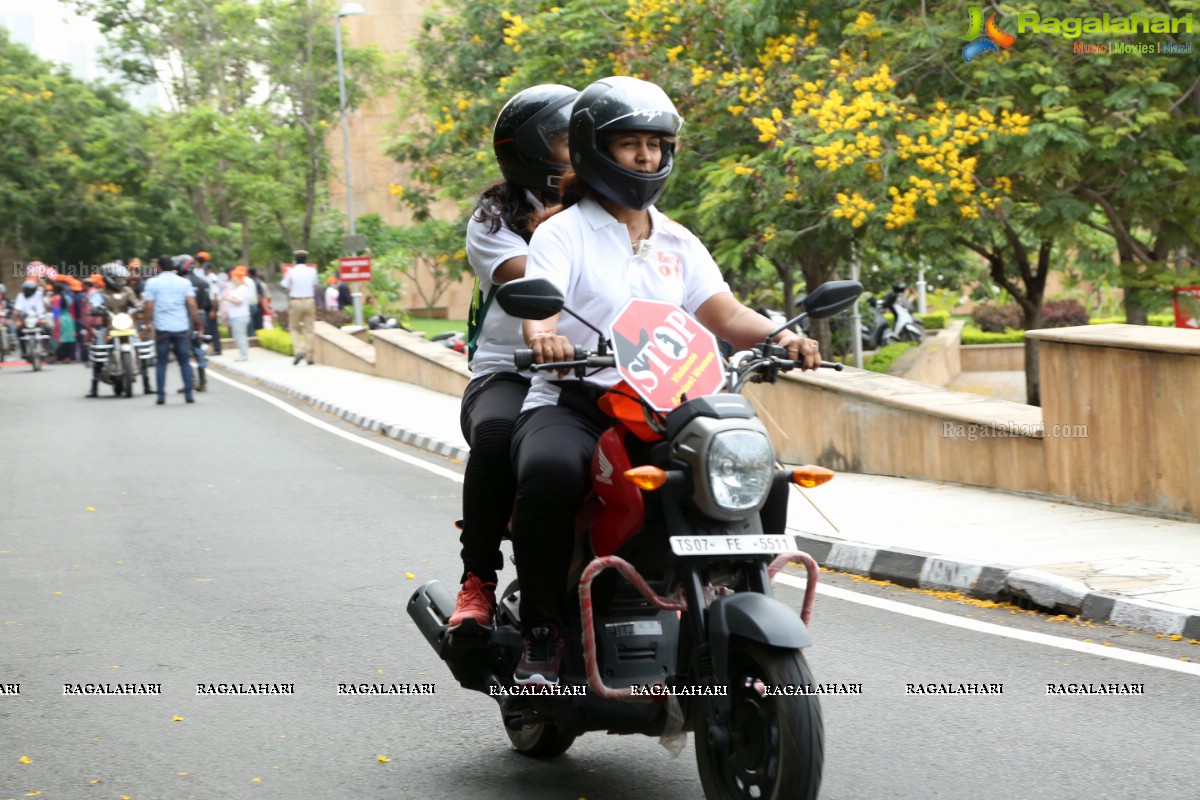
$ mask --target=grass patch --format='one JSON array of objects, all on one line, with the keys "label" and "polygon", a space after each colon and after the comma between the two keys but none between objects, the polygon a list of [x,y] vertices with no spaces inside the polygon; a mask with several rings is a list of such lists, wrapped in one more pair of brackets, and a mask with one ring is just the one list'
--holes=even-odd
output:
[{"label": "grass patch", "polygon": [[870,357],[864,361],[864,369],[877,372],[884,373],[899,356],[912,347],[920,346],[918,342],[897,342],[879,349]]},{"label": "grass patch", "polygon": [[410,316],[406,323],[411,330],[423,333],[427,339],[437,334],[455,331],[465,334],[467,330],[468,324],[466,320],[455,320],[420,318]]}]

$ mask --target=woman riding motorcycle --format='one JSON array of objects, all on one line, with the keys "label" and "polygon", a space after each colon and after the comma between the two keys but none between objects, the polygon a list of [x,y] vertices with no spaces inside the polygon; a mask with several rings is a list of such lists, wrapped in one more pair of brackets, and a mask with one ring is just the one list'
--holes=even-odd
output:
[{"label": "woman riding motorcycle", "polygon": [[[711,256],[695,235],[659,212],[653,205],[664,191],[673,168],[674,141],[683,123],[673,103],[658,85],[630,77],[610,77],[591,84],[575,101],[570,118],[569,143],[574,173],[563,180],[564,209],[539,225],[530,243],[525,277],[548,278],[563,294],[566,304],[604,331],[631,297],[673,301],[739,350],[760,342],[775,329],[771,322],[735,299]],[[574,515],[590,487],[589,468],[596,441],[611,420],[596,407],[597,392],[575,378],[536,373],[514,432],[514,460],[518,478],[512,533],[520,583],[524,650],[513,677],[517,683],[557,684],[568,611],[564,586],[571,558]],[[596,334],[570,315],[523,322],[523,334],[538,364],[572,360],[575,344],[593,344]],[[816,369],[820,362],[816,342],[785,330],[774,339],[807,369]],[[588,376],[588,383],[613,386],[620,378],[614,369],[606,369]]]}]

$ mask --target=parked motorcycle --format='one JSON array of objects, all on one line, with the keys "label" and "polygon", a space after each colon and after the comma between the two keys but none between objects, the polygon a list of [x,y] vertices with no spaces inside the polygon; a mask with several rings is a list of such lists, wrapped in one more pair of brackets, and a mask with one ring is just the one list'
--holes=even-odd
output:
[{"label": "parked motorcycle", "polygon": [[44,318],[32,313],[24,316],[21,320],[21,324],[18,328],[17,333],[22,358],[30,363],[34,371],[40,371],[42,367],[42,362],[50,356],[50,342],[51,338],[46,331]]},{"label": "parked motorcycle", "polygon": [[884,297],[882,303],[883,308],[893,314],[893,321],[890,331],[896,341],[907,342],[921,342],[926,334],[923,324],[916,320],[911,304],[904,296],[906,285],[902,282],[896,282]]},{"label": "parked motorcycle", "polygon": [[[615,422],[600,438],[593,458],[592,493],[576,520],[576,560],[568,581],[577,588],[579,613],[570,622],[559,687],[516,685],[512,675],[522,649],[518,583],[514,581],[499,597],[493,630],[464,625],[453,633],[447,629],[455,598],[438,580],[425,583],[410,597],[408,613],[463,687],[495,697],[512,746],[529,757],[552,758],[567,750],[578,736],[588,731],[659,736],[681,748],[684,731],[694,731],[699,774],[706,798],[816,798],[822,777],[824,729],[813,677],[802,651],[812,642],[808,626],[819,570],[792,535],[764,533],[759,515],[771,490],[789,482],[812,487],[831,479],[834,473],[812,465],[794,471],[778,468],[770,440],[752,405],[739,394],[747,382],[772,382],[796,365],[770,338],[722,363],[714,341],[708,354],[654,321],[645,327],[644,352],[662,340],[685,365],[672,376],[715,387],[721,394],[680,394],[678,405],[667,412],[657,410],[642,387],[625,396],[659,439],[649,445],[630,433],[633,416]],[[620,316],[595,352],[577,348],[572,362],[532,365],[532,351],[518,351],[519,367],[537,370],[574,369],[579,377],[598,367],[634,368]],[[502,285],[495,299],[513,317],[541,319],[565,309],[554,285],[539,279],[521,279]],[[826,318],[852,305],[863,288],[855,281],[836,281],[820,287],[805,299],[805,317]],[[771,595],[771,576],[791,559],[804,563],[809,579],[800,616]]]},{"label": "parked motorcycle", "polygon": [[140,338],[133,317],[142,309],[139,304],[129,312],[114,313],[103,306],[96,307],[109,321],[108,327],[97,332],[96,340],[88,347],[89,361],[95,379],[102,383],[112,386],[117,396],[129,398],[133,396],[133,386],[137,376],[141,375],[144,394],[152,394],[149,374],[155,363],[155,346],[152,340]]}]

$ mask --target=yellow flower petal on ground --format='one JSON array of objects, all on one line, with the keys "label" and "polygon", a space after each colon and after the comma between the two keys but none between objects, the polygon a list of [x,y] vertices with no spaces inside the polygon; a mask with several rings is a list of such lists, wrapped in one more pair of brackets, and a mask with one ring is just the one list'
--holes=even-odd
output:
[{"label": "yellow flower petal on ground", "polygon": [[391,759],[381,754],[377,754],[377,762],[381,764],[390,763]]},{"label": "yellow flower petal on ground", "polygon": [[56,596],[61,596],[63,592],[59,591],[55,591],[54,594]]},{"label": "yellow flower petal on ground", "polygon": [[97,785],[102,783],[102,779],[94,779],[89,782],[92,785]]},{"label": "yellow flower petal on ground", "polygon": [[26,793],[25,796],[37,796],[42,795],[40,791],[35,790]]},{"label": "yellow flower petal on ground", "polygon": [[186,772],[178,772],[177,775],[180,776],[186,776],[189,774]]},{"label": "yellow flower petal on ground", "polygon": [[27,764],[32,763],[32,759],[27,756],[23,755],[19,758],[19,762],[23,764]]},{"label": "yellow flower petal on ground", "polygon": [[406,578],[409,579],[414,579],[415,575],[411,572],[406,572]]},{"label": "yellow flower petal on ground", "polygon": [[90,512],[94,512],[95,510],[95,508],[90,506],[86,508],[86,511]]},{"label": "yellow flower petal on ground", "polygon": [[259,777],[253,777],[250,782],[261,782],[263,778]]},{"label": "yellow flower petal on ground", "polygon": [[184,721],[184,718],[176,715],[175,717],[174,715],[171,721],[174,722]]}]

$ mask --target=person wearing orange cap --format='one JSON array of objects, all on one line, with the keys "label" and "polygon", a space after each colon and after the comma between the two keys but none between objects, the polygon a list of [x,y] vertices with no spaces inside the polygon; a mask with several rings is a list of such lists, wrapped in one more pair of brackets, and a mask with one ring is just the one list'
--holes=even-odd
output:
[{"label": "person wearing orange cap", "polygon": [[335,276],[330,276],[327,280],[327,286],[324,297],[325,307],[327,311],[335,311],[339,310],[339,292],[338,285],[339,279]]},{"label": "person wearing orange cap", "polygon": [[247,269],[239,264],[230,272],[230,279],[223,292],[221,306],[226,324],[237,345],[240,355],[235,361],[248,361],[248,341],[251,316],[249,288],[246,281]]},{"label": "person wearing orange cap", "polygon": [[206,251],[201,250],[195,255],[197,264],[192,270],[194,275],[208,282],[208,295],[210,299],[210,307],[204,315],[205,326],[204,333],[211,337],[210,341],[213,355],[221,355],[222,349],[218,318],[220,310],[219,306],[222,290],[216,271],[212,264],[210,254]]}]

